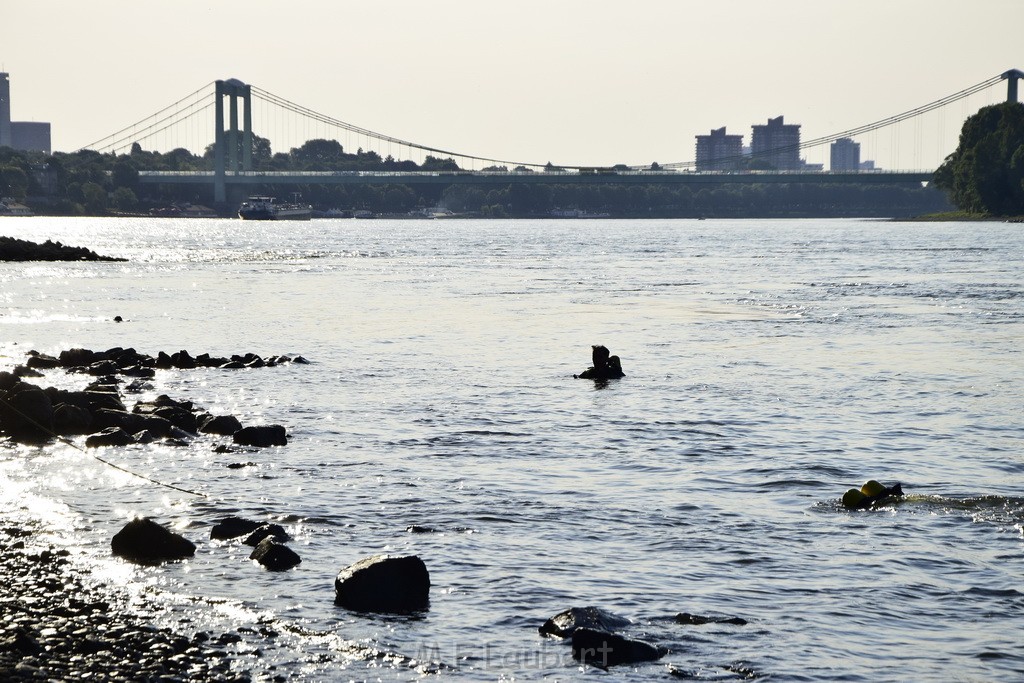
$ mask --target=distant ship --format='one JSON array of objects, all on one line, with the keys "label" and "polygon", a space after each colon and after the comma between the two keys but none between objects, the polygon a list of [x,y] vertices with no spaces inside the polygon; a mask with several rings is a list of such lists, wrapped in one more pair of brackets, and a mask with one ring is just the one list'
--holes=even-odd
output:
[{"label": "distant ship", "polygon": [[275,197],[263,196],[250,196],[241,205],[238,212],[240,218],[246,220],[310,220],[312,215],[312,207],[307,204],[299,203],[297,195],[292,203],[277,203]]}]

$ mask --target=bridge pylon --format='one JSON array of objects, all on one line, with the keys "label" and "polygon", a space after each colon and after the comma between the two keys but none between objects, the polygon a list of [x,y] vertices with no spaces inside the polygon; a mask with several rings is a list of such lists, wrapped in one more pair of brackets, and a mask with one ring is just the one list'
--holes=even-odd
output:
[{"label": "bridge pylon", "polygon": [[[214,203],[223,203],[227,202],[226,181],[226,174],[229,169],[233,173],[252,170],[252,130],[251,87],[237,79],[216,80],[215,107],[214,178]],[[224,111],[224,97],[229,98],[229,127],[225,130]],[[239,99],[243,100],[244,109],[242,130],[239,132]]]},{"label": "bridge pylon", "polygon": [[1024,72],[1016,69],[1012,69],[1001,74],[1001,78],[1007,81],[1007,101],[1016,103],[1018,100],[1018,81],[1024,77]]}]

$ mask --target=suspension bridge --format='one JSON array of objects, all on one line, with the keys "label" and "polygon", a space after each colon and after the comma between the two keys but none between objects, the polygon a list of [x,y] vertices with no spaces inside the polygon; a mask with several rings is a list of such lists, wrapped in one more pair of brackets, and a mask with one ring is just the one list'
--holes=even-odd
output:
[{"label": "suspension bridge", "polygon": [[[136,145],[212,149],[212,169],[200,171],[141,171],[139,179],[142,184],[179,184],[211,186],[215,204],[235,203],[261,186],[409,184],[508,186],[512,184],[653,184],[848,183],[867,184],[922,183],[930,180],[935,169],[824,171],[823,165],[803,170],[777,171],[699,171],[694,160],[648,166],[595,167],[588,165],[558,165],[487,157],[424,145],[357,126],[313,110],[233,78],[209,84],[151,116],[83,148],[105,153],[125,153]],[[792,145],[800,154],[823,149],[841,139],[861,140],[889,130],[895,140],[897,129],[913,123],[915,144],[921,146],[925,118],[951,119],[954,140],[967,114],[965,102],[980,93],[991,95],[993,88],[1005,80],[1007,101],[1018,102],[1018,83],[1024,72],[1013,69],[945,97],[885,119]],[[257,160],[254,143],[273,139],[279,147],[298,146],[311,139],[339,141],[339,149],[352,149],[353,142],[388,161],[385,170],[341,170],[273,171]],[[395,159],[424,157],[454,161],[444,170],[410,169]],[[943,113],[957,103],[961,108],[960,115],[947,117]],[[950,137],[949,131],[935,130],[929,135]]]}]

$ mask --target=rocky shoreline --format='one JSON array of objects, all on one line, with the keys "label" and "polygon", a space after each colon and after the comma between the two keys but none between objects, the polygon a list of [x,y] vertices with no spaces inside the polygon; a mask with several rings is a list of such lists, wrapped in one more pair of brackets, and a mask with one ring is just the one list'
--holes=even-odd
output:
[{"label": "rocky shoreline", "polygon": [[48,240],[42,244],[0,235],[0,261],[123,261],[127,259],[103,256],[83,247],[72,247]]},{"label": "rocky shoreline", "polygon": [[249,673],[231,670],[231,661],[221,646],[231,638],[201,632],[188,636],[149,624],[144,618],[127,612],[116,605],[74,565],[67,550],[54,548],[35,540],[35,531],[29,523],[0,518],[0,581],[6,587],[0,601],[0,681],[133,681],[148,680],[175,681],[196,680],[238,683],[250,681]]}]

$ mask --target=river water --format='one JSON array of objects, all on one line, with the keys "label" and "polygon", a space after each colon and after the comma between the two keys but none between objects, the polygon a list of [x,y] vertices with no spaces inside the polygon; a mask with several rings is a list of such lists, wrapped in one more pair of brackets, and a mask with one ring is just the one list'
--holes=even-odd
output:
[{"label": "river water", "polygon": [[[103,458],[151,478],[207,495],[195,497],[125,474],[68,445],[0,448],[4,505],[44,518],[58,540],[78,549],[97,581],[117,585],[127,604],[185,630],[233,630],[242,637],[227,649],[259,680],[415,680],[427,675],[462,680],[607,680],[982,681],[1024,678],[1024,229],[1001,223],[899,223],[854,220],[626,221],[339,220],[281,224],[228,220],[7,218],[0,232],[25,239],[52,239],[129,259],[122,263],[0,263],[0,370],[22,362],[29,349],[134,347],[141,352],[301,354],[312,363],[247,370],[162,370],[137,400],[164,394],[252,424],[283,423],[292,437],[288,446],[247,453],[216,453],[214,438],[202,437],[184,449],[158,444],[102,451]],[[379,552],[418,554],[431,573],[431,608],[414,616],[360,615],[333,605],[333,577],[347,564]],[[568,646],[537,634],[543,620],[568,607],[595,605],[634,621],[628,633],[670,650],[661,661],[605,672],[573,662]],[[134,515],[150,515],[198,543],[194,561],[139,569],[109,558],[109,538]],[[289,573],[269,573],[248,559],[248,547],[209,540],[209,526],[229,514],[281,522],[303,563]],[[873,511],[846,512],[838,498],[869,479],[902,483],[908,499]],[[621,358],[627,377],[602,385],[572,377],[590,364],[590,345],[601,343]],[[748,625],[675,623],[679,612],[744,618]],[[54,370],[37,384],[81,388],[86,380]]]}]

